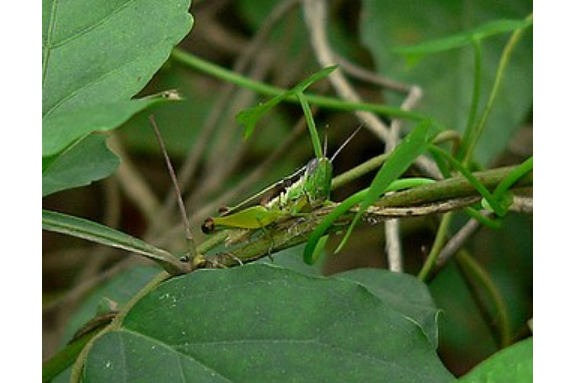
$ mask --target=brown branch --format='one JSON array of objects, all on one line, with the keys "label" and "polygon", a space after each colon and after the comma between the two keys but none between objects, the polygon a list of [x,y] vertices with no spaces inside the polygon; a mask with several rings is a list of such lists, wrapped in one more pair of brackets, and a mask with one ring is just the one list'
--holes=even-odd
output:
[{"label": "brown branch", "polygon": [[[442,180],[433,184],[416,187],[412,189],[383,196],[378,202],[367,210],[363,217],[363,222],[370,224],[376,224],[391,218],[409,217],[443,213],[458,210],[476,203],[481,200],[481,196],[465,178],[457,177],[452,179]],[[228,238],[236,238],[241,234],[248,239],[250,234],[255,239],[249,242],[222,252],[208,258],[208,262],[211,267],[227,267],[256,260],[281,250],[306,242],[310,234],[320,223],[338,204],[336,203],[325,207],[319,208],[305,217],[290,217],[269,227],[264,235],[261,230],[228,230]],[[488,189],[494,189],[515,167],[507,167],[474,173],[475,177],[481,180]],[[346,226],[350,224],[354,216],[354,208],[347,213],[341,216],[327,232],[346,230]],[[532,186],[532,172],[518,182],[515,187]]]}]

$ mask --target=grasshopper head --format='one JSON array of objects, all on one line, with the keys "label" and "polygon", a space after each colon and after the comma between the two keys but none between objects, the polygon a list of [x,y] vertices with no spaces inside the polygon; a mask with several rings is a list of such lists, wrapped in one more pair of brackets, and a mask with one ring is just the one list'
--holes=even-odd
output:
[{"label": "grasshopper head", "polygon": [[202,232],[205,234],[209,234],[215,231],[215,226],[213,218],[209,217],[204,221],[204,222],[201,227]]},{"label": "grasshopper head", "polygon": [[309,199],[312,206],[318,206],[329,198],[331,186],[332,174],[332,165],[329,159],[325,157],[311,159],[306,166],[305,175],[304,174],[305,183],[304,187],[307,193]]}]

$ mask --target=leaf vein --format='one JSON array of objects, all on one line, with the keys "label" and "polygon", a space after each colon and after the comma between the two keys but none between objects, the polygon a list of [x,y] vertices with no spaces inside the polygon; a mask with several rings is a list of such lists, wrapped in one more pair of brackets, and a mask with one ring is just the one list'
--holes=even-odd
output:
[{"label": "leaf vein", "polygon": [[113,16],[117,14],[130,5],[130,4],[135,2],[137,0],[128,0],[127,2],[115,9],[111,12],[103,17],[103,18],[97,21],[92,24],[87,26],[83,29],[57,43],[52,45],[52,49],[57,48],[78,38],[88,32],[94,29],[100,25],[105,23],[107,21]]}]

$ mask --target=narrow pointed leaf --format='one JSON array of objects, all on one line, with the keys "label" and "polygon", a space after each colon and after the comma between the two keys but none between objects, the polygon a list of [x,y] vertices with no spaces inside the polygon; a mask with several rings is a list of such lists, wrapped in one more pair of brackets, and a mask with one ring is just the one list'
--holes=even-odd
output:
[{"label": "narrow pointed leaf", "polygon": [[313,74],[289,90],[272,98],[266,102],[257,106],[241,111],[236,117],[237,122],[244,126],[244,138],[249,138],[253,132],[257,121],[267,113],[275,106],[284,100],[289,97],[294,97],[297,93],[301,93],[314,83],[327,76],[337,68],[337,66],[329,66]]},{"label": "narrow pointed leaf", "polygon": [[165,250],[153,246],[139,239],[104,225],[85,219],[47,210],[42,210],[42,229],[68,235],[115,248],[117,248],[141,255],[157,262],[169,272],[178,274],[181,273],[183,264],[173,255]]},{"label": "narrow pointed leaf", "polygon": [[337,253],[344,246],[363,213],[385,192],[388,187],[408,169],[417,158],[426,151],[431,143],[434,136],[432,128],[433,123],[429,120],[424,120],[416,126],[417,127],[399,143],[379,170],[366,193],[356,214],[344,237],[336,250]]}]

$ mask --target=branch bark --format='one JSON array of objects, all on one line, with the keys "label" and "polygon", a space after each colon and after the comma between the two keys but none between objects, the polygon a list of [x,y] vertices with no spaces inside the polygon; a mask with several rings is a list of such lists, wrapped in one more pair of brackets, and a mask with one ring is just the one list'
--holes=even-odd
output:
[{"label": "branch bark", "polygon": [[[368,209],[363,218],[364,223],[376,224],[392,218],[409,217],[443,213],[457,210],[474,204],[480,201],[482,197],[464,177],[455,177],[446,180],[383,196],[378,202]],[[239,233],[245,234],[249,233],[254,239],[249,242],[229,249],[212,256],[207,256],[208,262],[208,267],[228,267],[253,261],[290,247],[306,242],[312,231],[317,227],[324,217],[332,211],[338,204],[328,206],[317,209],[306,217],[292,217],[276,224],[264,233],[260,230],[247,231],[229,230],[228,237],[237,237]],[[491,192],[515,167],[505,167],[473,173]],[[344,215],[330,228],[330,232],[345,230],[354,217],[354,208]],[[530,172],[515,185],[514,189],[532,186],[534,173]]]}]

